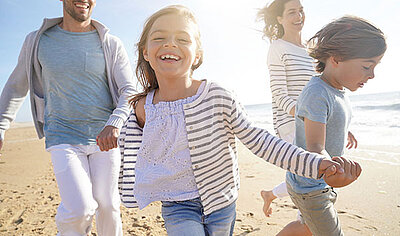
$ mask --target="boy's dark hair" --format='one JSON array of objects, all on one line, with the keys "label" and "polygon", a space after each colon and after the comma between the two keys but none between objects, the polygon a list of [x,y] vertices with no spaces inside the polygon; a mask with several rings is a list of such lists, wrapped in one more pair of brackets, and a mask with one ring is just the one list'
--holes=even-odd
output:
[{"label": "boy's dark hair", "polygon": [[370,58],[380,56],[385,52],[387,47],[384,35],[382,31],[367,21],[361,18],[353,16],[345,16],[328,24],[319,31],[308,41],[309,51],[309,55],[316,60],[316,71],[320,73],[324,71],[327,59],[332,56],[339,61],[343,61],[360,58]]},{"label": "boy's dark hair", "polygon": [[271,40],[275,40],[281,38],[284,34],[284,29],[282,25],[278,23],[277,17],[283,15],[284,9],[286,3],[293,0],[274,0],[267,5],[263,8],[258,11],[257,18],[259,20],[263,20],[265,24],[263,31],[264,35],[265,36],[269,38]]}]

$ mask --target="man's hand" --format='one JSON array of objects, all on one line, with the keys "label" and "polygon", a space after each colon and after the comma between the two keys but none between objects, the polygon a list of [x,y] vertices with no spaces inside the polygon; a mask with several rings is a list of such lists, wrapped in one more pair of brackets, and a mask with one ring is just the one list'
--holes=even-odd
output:
[{"label": "man's hand", "polygon": [[98,145],[101,151],[108,151],[114,148],[118,147],[117,140],[119,136],[120,132],[119,129],[113,126],[106,126],[100,133],[96,138],[97,145]]},{"label": "man's hand", "polygon": [[[335,173],[331,170],[329,170],[333,167],[328,167],[323,178],[327,184],[333,187],[343,187],[348,185],[355,181],[360,175],[362,170],[360,165],[356,162],[347,159],[343,157],[334,157],[333,156],[332,161],[339,163],[343,171],[336,171]],[[334,168],[337,168],[336,164]]]}]

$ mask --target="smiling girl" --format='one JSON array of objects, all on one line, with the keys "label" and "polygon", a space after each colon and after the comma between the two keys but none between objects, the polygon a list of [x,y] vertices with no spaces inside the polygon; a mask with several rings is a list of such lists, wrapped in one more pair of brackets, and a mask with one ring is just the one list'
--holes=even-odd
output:
[{"label": "smiling girl", "polygon": [[[300,175],[317,179],[325,172],[325,179],[330,179],[335,183],[347,184],[355,180],[359,174],[345,175],[338,164],[320,155],[307,152],[270,134],[265,130],[253,126],[240,105],[228,91],[215,83],[204,80],[193,79],[192,72],[201,65],[203,56],[198,26],[192,12],[183,6],[169,6],[153,14],[146,22],[138,46],[138,61],[136,72],[144,91],[134,96],[130,101],[134,108],[123,128],[119,141],[122,157],[122,163],[120,175],[120,194],[124,206],[144,208],[153,201],[162,201],[162,213],[168,235],[190,236],[205,235],[232,235],[236,216],[235,209],[235,202],[238,196],[239,179],[236,143],[236,137],[256,155],[275,165]],[[298,160],[298,166],[290,160]]]}]

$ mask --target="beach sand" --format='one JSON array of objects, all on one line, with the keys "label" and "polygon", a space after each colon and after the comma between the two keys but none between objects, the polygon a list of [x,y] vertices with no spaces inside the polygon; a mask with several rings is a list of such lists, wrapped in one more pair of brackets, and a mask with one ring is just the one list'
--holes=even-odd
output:
[{"label": "beach sand", "polygon": [[[13,124],[12,128],[6,132],[6,138],[0,159],[0,235],[55,235],[57,231],[54,220],[57,207],[60,201],[58,194],[57,186],[53,173],[49,154],[44,149],[44,141],[37,139],[34,129],[30,124]],[[400,235],[400,166],[366,160],[357,159],[362,166],[363,172],[361,176],[355,183],[339,190],[339,195],[336,206],[345,235]],[[262,200],[260,196],[260,189],[269,189],[284,180],[285,171],[268,163],[254,156],[246,149],[242,145],[238,145],[241,180],[241,188],[237,205],[237,216],[234,234],[238,236],[274,235],[289,222],[296,218],[296,210],[289,198],[278,199],[272,204],[273,212],[272,217],[266,218],[262,212]],[[121,207],[123,223],[124,235],[166,235],[163,225],[163,220],[160,213],[160,204],[156,202],[142,211]],[[349,155],[361,157],[365,159],[387,155],[400,154],[400,147],[365,147],[361,146],[358,151],[349,152]],[[91,235],[97,235],[94,227]]]}]

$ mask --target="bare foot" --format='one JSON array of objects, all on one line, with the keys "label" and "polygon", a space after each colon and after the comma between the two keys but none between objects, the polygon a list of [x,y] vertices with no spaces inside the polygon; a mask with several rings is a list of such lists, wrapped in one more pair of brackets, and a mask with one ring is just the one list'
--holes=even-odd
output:
[{"label": "bare foot", "polygon": [[262,190],[261,192],[261,196],[263,199],[264,203],[263,207],[263,211],[266,217],[268,217],[272,214],[272,210],[270,206],[273,200],[277,198],[272,192],[273,191],[266,191]]}]

